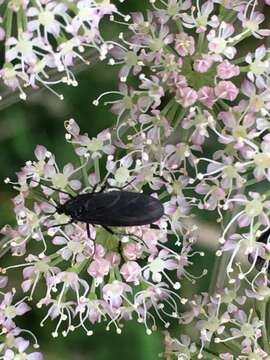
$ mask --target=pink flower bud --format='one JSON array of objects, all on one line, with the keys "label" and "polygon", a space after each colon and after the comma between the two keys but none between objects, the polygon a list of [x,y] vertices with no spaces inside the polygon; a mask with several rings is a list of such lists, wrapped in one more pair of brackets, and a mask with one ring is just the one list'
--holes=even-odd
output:
[{"label": "pink flower bud", "polygon": [[226,60],[219,64],[217,68],[217,72],[218,76],[222,79],[228,79],[232,77],[237,76],[240,74],[240,70],[238,66],[230,63],[228,60]]},{"label": "pink flower bud", "polygon": [[134,243],[127,243],[129,244],[125,245],[123,252],[124,256],[129,260],[135,260],[139,257],[140,257],[142,250],[140,244]]},{"label": "pink flower bud", "polygon": [[141,273],[141,269],[139,265],[135,262],[133,261],[129,261],[122,266],[120,272],[121,274],[127,282],[135,282],[135,283],[139,282],[139,278]]},{"label": "pink flower bud", "polygon": [[218,97],[223,99],[232,101],[235,100],[239,92],[239,91],[234,84],[230,81],[221,81],[215,88],[215,95]]},{"label": "pink flower bud", "polygon": [[204,56],[203,57],[195,60],[193,66],[194,70],[198,72],[203,73],[207,72],[212,65],[213,64],[213,60],[210,57]]},{"label": "pink flower bud", "polygon": [[177,89],[176,96],[176,100],[184,107],[188,107],[192,105],[196,102],[198,96],[197,95],[196,91],[189,87],[188,87],[181,89],[182,88]]},{"label": "pink flower bud", "polygon": [[203,86],[198,92],[198,100],[204,104],[206,106],[210,108],[211,107],[212,107],[215,102],[215,98],[214,89],[208,86]]},{"label": "pink flower bud", "polygon": [[108,260],[102,259],[95,259],[90,265],[87,270],[90,275],[98,281],[102,281],[103,277],[107,275],[108,275],[110,268],[110,264]]},{"label": "pink flower bud", "polygon": [[182,32],[182,33],[176,35],[175,46],[176,51],[178,52],[180,56],[184,56],[191,55],[194,53],[195,49],[194,41],[193,37],[186,34],[187,33]]}]

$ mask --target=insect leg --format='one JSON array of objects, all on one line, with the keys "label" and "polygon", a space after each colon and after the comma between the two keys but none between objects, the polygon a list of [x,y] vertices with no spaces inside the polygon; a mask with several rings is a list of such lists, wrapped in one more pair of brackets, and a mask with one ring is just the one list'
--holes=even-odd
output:
[{"label": "insect leg", "polygon": [[90,240],[94,241],[96,239],[91,238],[90,227],[90,223],[86,223],[86,225],[87,235]]},{"label": "insect leg", "polygon": [[86,227],[87,233],[88,238],[91,239],[90,230],[89,223],[86,223]]},{"label": "insect leg", "polygon": [[51,186],[49,186],[45,184],[40,183],[40,182],[33,179],[30,180],[37,183],[41,186],[43,186],[48,188],[57,192],[63,193],[67,195],[72,198],[74,197],[69,193],[65,191],[61,190]]},{"label": "insect leg", "polygon": [[93,188],[92,189],[91,194],[94,193],[95,193],[96,189],[98,185],[99,184],[95,184]]},{"label": "insect leg", "polygon": [[122,190],[127,187],[133,182],[135,181],[136,177],[133,178],[133,179],[123,186],[121,187],[112,187],[120,190]]},{"label": "insect leg", "polygon": [[111,234],[113,235],[116,233],[114,231],[109,228],[105,225],[102,225],[103,228]]}]

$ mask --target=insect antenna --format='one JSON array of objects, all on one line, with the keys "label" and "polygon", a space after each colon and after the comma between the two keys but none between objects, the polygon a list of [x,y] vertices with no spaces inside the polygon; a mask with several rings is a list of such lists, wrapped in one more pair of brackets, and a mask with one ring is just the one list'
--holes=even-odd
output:
[{"label": "insect antenna", "polygon": [[44,184],[40,183],[40,182],[33,179],[30,180],[34,182],[35,182],[42,186],[46,187],[52,190],[65,194],[71,197],[72,199],[74,196],[67,192],[62,190],[60,190],[54,187]]},{"label": "insect antenna", "polygon": [[[101,187],[101,189],[97,192],[102,193],[106,188],[111,189],[115,189],[122,190],[129,186],[129,185],[135,181],[136,177],[134,177],[134,178],[123,186],[121,187],[110,185],[108,182],[108,178],[105,182]],[[94,191],[93,189],[92,193]],[[95,187],[94,188],[95,190]]]},{"label": "insect antenna", "polygon": [[[49,214],[53,215],[57,213],[58,213],[58,208],[60,204],[56,201],[55,200],[53,201],[57,204],[56,205],[52,202],[50,201],[46,198],[44,198],[44,194],[39,190],[36,190],[34,187],[33,190],[38,192],[40,194],[41,198],[40,200],[45,201],[50,205],[54,207],[55,211]],[[70,196],[70,197],[74,197],[72,195],[68,193],[57,189],[46,185],[44,185],[37,181],[33,179],[30,180],[34,182],[35,182],[42,186],[44,186],[59,192],[62,192]]]}]

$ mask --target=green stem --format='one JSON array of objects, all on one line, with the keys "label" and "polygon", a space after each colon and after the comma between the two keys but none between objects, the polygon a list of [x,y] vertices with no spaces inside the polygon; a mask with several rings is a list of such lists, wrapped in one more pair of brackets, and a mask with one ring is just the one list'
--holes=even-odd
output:
[{"label": "green stem", "polygon": [[219,98],[218,103],[221,107],[227,111],[231,110],[230,109],[230,106],[224,101],[220,99]]},{"label": "green stem", "polygon": [[[236,339],[232,339],[225,342],[219,343],[221,344],[229,346],[233,349],[234,349],[233,351],[241,353],[242,352],[242,348],[241,344],[236,341]],[[223,335],[225,336],[223,337],[230,338],[231,336],[231,334],[226,331],[224,331]]]},{"label": "green stem", "polygon": [[100,160],[96,159],[94,161],[94,168],[95,174],[97,178],[97,181],[99,184],[100,180],[100,172],[99,165],[99,161]]},{"label": "green stem", "polygon": [[166,105],[162,110],[161,113],[163,116],[166,116],[168,112],[169,112],[171,108],[175,103],[175,99],[173,97]]},{"label": "green stem", "polygon": [[209,294],[214,294],[216,290],[217,289],[222,288],[225,282],[226,274],[226,273],[225,269],[228,264],[231,257],[231,252],[227,252],[222,254],[222,256],[218,257],[216,257],[212,274],[213,274],[211,280],[209,288]]},{"label": "green stem", "polygon": [[[230,251],[226,251],[228,252],[223,252],[221,256],[217,257],[214,265],[213,272],[209,288],[209,294],[213,294],[216,290],[217,289],[223,288],[226,281],[226,276],[227,274],[226,269],[231,258],[232,252]],[[231,219],[235,216],[238,211],[238,207],[236,207],[232,213],[228,212],[226,215],[225,220],[225,225]],[[233,233],[235,232],[235,228],[237,227],[237,224],[235,224],[231,226],[231,228],[227,233],[227,237],[228,237]]]},{"label": "green stem", "polygon": [[270,195],[270,190],[266,191],[263,195],[266,197],[264,198],[268,198]]},{"label": "green stem", "polygon": [[[87,187],[89,186],[88,176],[87,171],[85,166],[83,166],[81,170],[84,182],[84,186]],[[84,164],[85,160],[84,158],[80,157],[79,160],[80,158],[80,162],[81,166]]]},{"label": "green stem", "polygon": [[177,103],[175,103],[170,109],[167,114],[167,119],[171,122],[169,123],[173,123],[174,120],[179,109],[179,104]]},{"label": "green stem", "polygon": [[17,23],[18,31],[21,32],[25,30],[26,30],[27,22],[27,20],[25,12],[23,8],[21,6],[17,14]]},{"label": "green stem", "polygon": [[197,46],[199,54],[201,54],[203,52],[203,48],[205,36],[205,33],[203,32],[199,34],[198,40],[198,44]]},{"label": "green stem", "polygon": [[167,190],[163,191],[159,196],[160,201],[161,200],[167,196],[168,194]]},{"label": "green stem", "polygon": [[66,270],[68,272],[75,272],[76,274],[80,274],[88,263],[89,260],[87,259],[83,261],[82,262],[75,265],[71,267]]},{"label": "green stem", "polygon": [[266,323],[267,319],[266,318],[266,313],[267,301],[256,301],[256,306],[259,312],[260,318],[260,319],[263,323],[262,330],[262,339],[264,350],[268,354],[270,354],[270,345],[267,332]]},{"label": "green stem", "polygon": [[247,29],[245,30],[240,34],[235,36],[233,41],[231,43],[230,41],[230,46],[234,46],[236,45],[245,39],[251,36],[252,34],[250,30]]},{"label": "green stem", "polygon": [[240,66],[240,72],[246,73],[247,72],[251,69],[250,68],[249,66]]},{"label": "green stem", "polygon": [[182,108],[180,112],[174,125],[173,130],[176,130],[179,125],[186,114],[187,113],[187,109],[186,108]]},{"label": "green stem", "polygon": [[236,64],[234,65],[240,64],[244,62],[245,62],[245,60],[246,56],[244,56],[233,60],[231,60],[231,63]]},{"label": "green stem", "polygon": [[[6,18],[5,31],[6,29],[6,37],[7,39],[11,37],[12,28],[13,12],[11,10],[7,9]],[[6,46],[5,50],[7,53],[7,51],[9,47],[7,46]]]},{"label": "green stem", "polygon": [[180,33],[183,32],[183,27],[181,21],[182,20],[179,20],[175,22],[176,25],[178,30],[179,30]]}]

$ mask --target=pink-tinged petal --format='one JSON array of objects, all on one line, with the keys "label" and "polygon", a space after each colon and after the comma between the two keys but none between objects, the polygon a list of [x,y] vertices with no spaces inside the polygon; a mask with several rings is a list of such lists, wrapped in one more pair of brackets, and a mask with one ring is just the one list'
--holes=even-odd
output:
[{"label": "pink-tinged petal", "polygon": [[218,97],[223,99],[232,101],[235,100],[239,92],[238,88],[230,81],[222,81],[218,83],[218,84],[215,88],[215,95]]},{"label": "pink-tinged petal", "polygon": [[46,202],[42,202],[41,204],[40,202],[40,208],[42,212],[49,213],[49,214],[51,213],[55,213],[55,207],[52,205]]},{"label": "pink-tinged petal", "polygon": [[250,223],[250,218],[246,215],[244,214],[240,216],[237,221],[240,227],[245,227],[249,225]]},{"label": "pink-tinged petal", "polygon": [[12,350],[8,349],[9,350],[6,350],[4,355],[3,360],[14,360],[15,356],[14,352]]},{"label": "pink-tinged petal", "polygon": [[189,87],[188,87],[181,89],[182,88],[177,89],[176,94],[176,101],[180,103],[183,107],[188,107],[194,104],[197,100],[198,96],[196,91]]},{"label": "pink-tinged petal", "polygon": [[27,25],[27,30],[31,32],[32,32],[38,29],[39,28],[39,24],[38,20],[32,20],[34,21],[29,21]]},{"label": "pink-tinged petal", "polygon": [[44,146],[40,145],[37,145],[37,146],[34,152],[37,159],[40,160],[44,160],[46,156],[47,150]]},{"label": "pink-tinged petal", "polygon": [[[45,164],[44,167],[44,173],[48,178],[49,176],[49,178],[54,176],[56,173],[56,171],[53,165]],[[46,191],[49,190],[47,188],[43,190],[45,191],[46,189]]]},{"label": "pink-tinged petal", "polygon": [[120,272],[124,278],[127,282],[138,282],[139,278],[141,275],[141,268],[136,262],[132,261],[128,261],[128,262],[124,264],[121,268]]},{"label": "pink-tinged petal", "polygon": [[166,260],[165,264],[165,268],[168,270],[173,270],[177,269],[178,265],[179,266],[176,260]]},{"label": "pink-tinged petal", "polygon": [[63,245],[67,244],[67,239],[65,237],[61,236],[55,236],[52,241],[53,244],[56,245]]},{"label": "pink-tinged petal", "polygon": [[256,93],[256,90],[255,85],[250,82],[251,81],[245,80],[242,85],[241,88],[242,93],[248,97],[250,97]]},{"label": "pink-tinged petal", "polygon": [[63,174],[67,177],[69,177],[74,170],[74,169],[73,165],[69,163],[70,164],[66,164],[63,169]]},{"label": "pink-tinged petal", "polygon": [[17,55],[17,51],[15,47],[11,49],[6,52],[5,56],[7,61],[10,62],[15,59]]},{"label": "pink-tinged petal", "polygon": [[262,180],[265,175],[264,169],[260,168],[256,168],[253,173],[254,176],[257,181],[258,181]]},{"label": "pink-tinged petal", "polygon": [[98,280],[98,279],[102,279],[105,275],[108,275],[110,268],[110,262],[104,259],[97,259],[93,261],[88,268],[88,273],[94,278]]},{"label": "pink-tinged petal", "polygon": [[34,266],[29,266],[23,269],[23,275],[24,279],[29,278],[31,277],[34,272],[35,268]]},{"label": "pink-tinged petal", "polygon": [[215,98],[214,89],[208,86],[203,86],[203,87],[199,89],[198,94],[198,100],[204,104],[206,106],[210,108],[211,107],[212,107],[216,100]]},{"label": "pink-tinged petal", "polygon": [[266,49],[264,45],[262,45],[258,47],[255,51],[255,58],[259,60],[260,60],[264,57],[266,53]]},{"label": "pink-tinged petal", "polygon": [[79,180],[72,180],[68,182],[70,183],[69,184],[72,189],[76,191],[80,189],[82,184],[81,183]]},{"label": "pink-tinged petal", "polygon": [[8,281],[8,277],[6,276],[0,276],[0,288],[3,288],[7,286]]},{"label": "pink-tinged petal", "polygon": [[72,255],[72,251],[70,249],[66,248],[59,250],[59,252],[61,255],[63,259],[67,261]]},{"label": "pink-tinged petal", "polygon": [[[256,32],[258,33],[258,34],[264,37],[266,37],[270,36],[270,30],[266,29],[262,29]],[[255,37],[260,38],[260,37],[254,35]]]},{"label": "pink-tinged petal", "polygon": [[30,290],[31,286],[33,283],[34,282],[30,279],[28,280],[26,280],[22,282],[21,287],[24,293],[28,292]]},{"label": "pink-tinged petal", "polygon": [[232,64],[227,60],[226,60],[217,66],[217,73],[220,78],[225,80],[235,76],[237,76],[240,74],[240,70],[239,66]]},{"label": "pink-tinged petal", "polygon": [[213,60],[209,57],[204,57],[202,58],[196,59],[193,64],[193,66],[194,70],[200,73],[205,73],[209,70],[213,63]]},{"label": "pink-tinged petal", "polygon": [[22,315],[31,310],[31,307],[27,305],[27,304],[23,302],[24,303],[19,304],[16,308],[16,311],[17,315]]},{"label": "pink-tinged petal", "polygon": [[13,298],[13,294],[10,292],[9,292],[5,294],[4,297],[3,303],[6,305],[11,305]]},{"label": "pink-tinged petal", "polygon": [[19,338],[16,338],[15,342],[17,349],[18,347],[19,352],[23,352],[27,349],[30,344],[30,342],[21,337],[17,337]]},{"label": "pink-tinged petal", "polygon": [[202,16],[206,16],[208,17],[211,12],[212,12],[214,8],[213,1],[207,1],[204,3],[203,4],[201,8],[201,13],[204,15]]},{"label": "pink-tinged petal", "polygon": [[43,360],[43,357],[42,353],[38,352],[33,352],[35,353],[32,353],[28,355],[27,356],[27,360]]},{"label": "pink-tinged petal", "polygon": [[203,184],[202,183],[198,184],[195,188],[195,191],[200,194],[208,194],[206,193],[210,190],[210,186],[207,184]]},{"label": "pink-tinged petal", "polygon": [[37,16],[39,13],[38,9],[34,7],[32,7],[28,9],[26,14],[28,15],[26,16],[32,17]]}]

